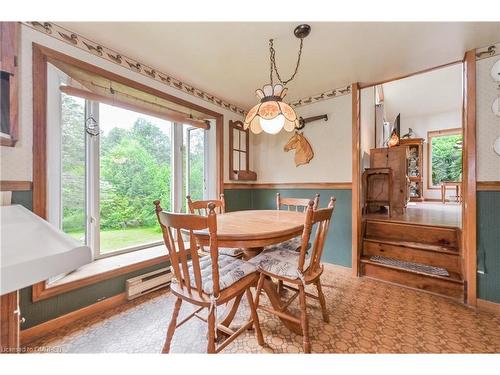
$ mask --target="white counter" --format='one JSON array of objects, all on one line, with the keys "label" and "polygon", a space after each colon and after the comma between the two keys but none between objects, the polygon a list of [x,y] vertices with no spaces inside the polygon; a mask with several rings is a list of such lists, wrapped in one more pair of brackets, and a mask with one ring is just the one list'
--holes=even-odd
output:
[{"label": "white counter", "polygon": [[92,261],[92,256],[90,248],[82,244],[20,205],[13,205],[9,206],[0,206],[0,291],[1,295],[32,285],[38,282],[46,280],[50,277],[73,270]]}]

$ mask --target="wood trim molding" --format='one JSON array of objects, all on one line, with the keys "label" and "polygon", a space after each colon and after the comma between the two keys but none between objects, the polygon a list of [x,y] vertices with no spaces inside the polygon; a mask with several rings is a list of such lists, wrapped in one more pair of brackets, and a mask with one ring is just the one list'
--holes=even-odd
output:
[{"label": "wood trim molding", "polygon": [[112,72],[62,53],[36,43],[33,43],[33,48],[38,50],[41,55],[45,57],[45,63],[52,60],[62,62],[104,77],[136,89],[172,102],[179,105],[201,112],[212,118],[217,118],[217,116],[222,116],[222,114],[180,98],[134,80]]},{"label": "wood trim molding", "polygon": [[360,87],[359,83],[353,83],[351,87],[352,96],[352,272],[353,276],[359,276],[359,256],[360,252],[362,231],[361,228],[361,200],[360,196],[361,176],[360,134],[360,129],[361,113],[360,115],[361,106]]},{"label": "wood trim molding", "polygon": [[342,87],[341,87],[324,92],[314,95],[309,96],[295,101],[290,103],[291,106],[295,108],[315,103],[321,101],[339,97],[350,94],[351,92],[351,85],[347,85]]},{"label": "wood trim molding", "polygon": [[345,189],[349,190],[353,187],[351,182],[321,182],[319,183],[224,183],[224,189],[235,189],[233,190],[242,189],[333,189],[331,190],[340,189]]},{"label": "wood trim molding", "polygon": [[476,190],[479,191],[500,191],[500,181],[477,181],[476,186]]},{"label": "wood trim molding", "polygon": [[375,86],[380,85],[402,79],[407,78],[424,73],[430,72],[439,69],[458,64],[464,62],[461,60],[457,60],[452,62],[425,69],[415,72],[408,74],[395,77],[380,81],[376,82],[368,83],[359,83],[359,89],[362,89]]},{"label": "wood trim molding", "polygon": [[154,80],[166,86],[173,88],[214,105],[241,115],[246,114],[245,110],[233,104],[223,100],[218,97],[186,83],[156,69],[124,55],[118,52],[84,37],[72,31],[66,29],[52,22],[23,22],[24,25],[88,53],[120,66],[126,69]]},{"label": "wood trim molding", "polygon": [[219,196],[223,194],[224,188],[224,119],[223,115],[218,115],[216,118],[216,154],[217,176],[217,180],[216,195]]},{"label": "wood trim molding", "polygon": [[13,147],[14,147],[17,141],[18,140],[14,140],[11,135],[6,135],[3,133],[1,133],[0,136],[0,146]]},{"label": "wood trim molding", "polygon": [[28,191],[32,190],[32,182],[30,181],[20,181],[2,180],[4,181],[0,181],[0,191]]},{"label": "wood trim molding", "polygon": [[33,212],[42,218],[46,219],[47,209],[47,154],[46,145],[47,123],[47,57],[40,45],[33,44],[33,63],[32,67],[33,75],[37,79],[33,79],[33,163]]},{"label": "wood trim molding", "polygon": [[105,299],[88,306],[35,326],[21,331],[20,336],[21,346],[25,346],[31,342],[48,334],[61,327],[66,326],[80,319],[88,317],[124,304],[128,302],[125,292]]},{"label": "wood trim molding", "polygon": [[111,279],[116,277],[122,275],[169,261],[169,255],[163,255],[121,267],[120,267],[107,271],[95,274],[91,276],[80,279],[55,286],[47,287],[46,282],[36,283],[32,288],[32,301],[35,302],[53,297],[60,294],[64,293],[103,281]]},{"label": "wood trim molding", "polygon": [[463,224],[462,247],[465,269],[464,268],[465,279],[467,283],[466,297],[466,302],[471,305],[476,305],[477,293],[477,243],[477,222],[476,169],[476,50],[471,50],[466,52],[464,59],[464,83],[463,128],[463,181],[462,185],[463,193],[463,202],[462,219]]},{"label": "wood trim molding", "polygon": [[17,290],[0,296],[1,328],[0,333],[0,353],[13,353],[17,351],[19,347],[19,293]]},{"label": "wood trim molding", "polygon": [[486,311],[495,313],[500,314],[500,303],[498,303],[486,300],[481,299],[477,299],[477,308]]},{"label": "wood trim molding", "polygon": [[172,110],[168,114],[159,110],[154,110],[150,109],[145,106],[141,106],[134,103],[130,103],[125,100],[114,99],[110,97],[71,86],[67,86],[61,85],[59,88],[60,91],[68,95],[75,96],[85,99],[95,101],[124,109],[138,112],[176,123],[188,124],[194,127],[201,128],[206,130],[210,128],[209,124],[202,120],[192,119]]},{"label": "wood trim molding", "polygon": [[[216,147],[217,171],[217,184],[218,194],[222,192],[224,171],[223,115],[208,109],[127,78],[90,64],[33,42],[33,77],[37,77],[33,82],[33,181],[32,185],[33,197],[33,212],[46,220],[47,210],[47,152],[46,148],[47,126],[47,63],[52,60],[60,61],[97,74],[137,89],[173,102],[203,113],[216,122]],[[58,294],[116,276],[117,274],[106,273],[73,283],[69,283],[59,288],[46,288],[45,281],[33,285],[32,290],[33,301],[51,297]],[[147,267],[149,263],[136,265],[138,268]],[[130,269],[121,270],[130,273]],[[164,259],[152,264],[160,263]]]},{"label": "wood trim molding", "polygon": [[352,135],[353,149],[352,160],[353,165],[352,180],[352,228],[353,274],[358,276],[359,256],[358,250],[361,246],[361,235],[362,231],[360,201],[360,177],[361,173],[360,158],[360,103],[359,90],[428,72],[464,62],[464,75],[463,130],[464,143],[463,156],[464,163],[463,168],[463,194],[464,200],[462,213],[463,231],[461,246],[464,263],[464,271],[467,283],[467,304],[476,305],[476,262],[476,174],[476,80],[475,49],[467,52],[463,60],[455,61],[398,77],[371,83],[356,83],[352,85]]}]

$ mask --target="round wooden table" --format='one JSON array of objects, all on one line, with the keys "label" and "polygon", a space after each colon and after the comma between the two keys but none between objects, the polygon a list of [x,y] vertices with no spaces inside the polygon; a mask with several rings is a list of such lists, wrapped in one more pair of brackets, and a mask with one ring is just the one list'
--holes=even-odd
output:
[{"label": "round wooden table", "polygon": [[[264,246],[276,244],[301,235],[304,227],[305,214],[301,212],[278,210],[250,210],[233,212],[217,215],[217,234],[219,247],[243,248],[244,258],[249,259],[255,256],[262,251]],[[269,277],[264,280],[263,288],[273,307],[281,310],[281,301],[276,286]],[[233,319],[241,301],[241,296],[227,306],[226,310],[218,323],[228,327]],[[202,246],[209,246],[209,233],[207,229],[193,232]],[[283,323],[293,332],[301,334],[301,328],[298,324],[282,319]]]},{"label": "round wooden table", "polygon": [[[258,254],[266,246],[279,243],[295,237],[302,234],[305,214],[301,212],[277,210],[249,210],[226,213],[217,216],[217,234],[219,247],[225,247],[242,248],[245,253],[245,259],[249,259]],[[193,232],[203,246],[209,246],[209,234],[207,229]]]}]

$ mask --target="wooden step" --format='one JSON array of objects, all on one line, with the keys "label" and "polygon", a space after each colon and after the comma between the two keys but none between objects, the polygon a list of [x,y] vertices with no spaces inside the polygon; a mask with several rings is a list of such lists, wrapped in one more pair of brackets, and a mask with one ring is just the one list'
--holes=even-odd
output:
[{"label": "wooden step", "polygon": [[367,257],[378,255],[400,260],[445,268],[450,272],[461,274],[461,259],[458,251],[452,248],[436,245],[414,242],[389,240],[376,238],[365,238],[363,241],[363,255]]},{"label": "wooden step", "polygon": [[449,277],[438,276],[389,265],[379,263],[372,261],[366,257],[361,257],[361,274],[365,276],[374,278],[434,293],[462,300],[464,295],[464,286],[463,281],[458,274],[451,272]]},{"label": "wooden step", "polygon": [[365,238],[382,238],[386,240],[390,240],[421,243],[445,247],[449,249],[458,250],[458,233],[459,229],[454,227],[438,226],[434,226],[411,223],[392,222],[386,220],[366,219],[365,224]]}]

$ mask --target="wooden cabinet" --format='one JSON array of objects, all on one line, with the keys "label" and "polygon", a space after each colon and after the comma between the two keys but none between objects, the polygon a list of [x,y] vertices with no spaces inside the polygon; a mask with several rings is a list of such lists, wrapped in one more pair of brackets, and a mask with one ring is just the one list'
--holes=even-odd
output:
[{"label": "wooden cabinet", "polygon": [[390,210],[398,214],[403,214],[406,208],[409,193],[408,164],[408,151],[407,147],[394,147],[390,148],[378,148],[370,150],[370,168],[390,168],[392,175],[391,175]]},{"label": "wooden cabinet", "polygon": [[409,192],[409,197],[411,201],[423,201],[423,144],[424,140],[421,138],[414,138],[410,139],[400,139],[400,147],[406,147],[408,150],[408,176],[410,181]]}]

